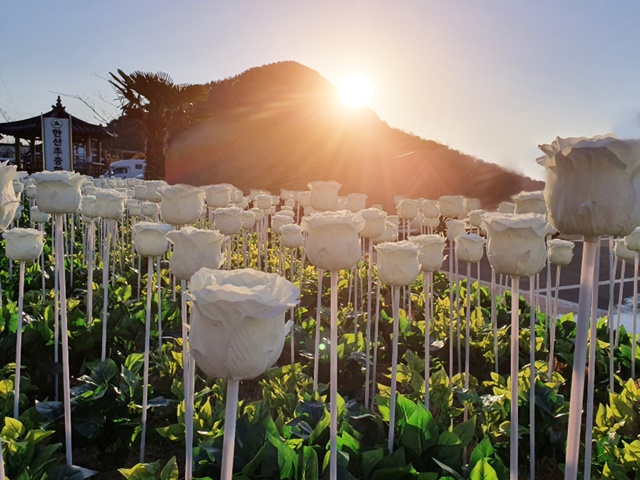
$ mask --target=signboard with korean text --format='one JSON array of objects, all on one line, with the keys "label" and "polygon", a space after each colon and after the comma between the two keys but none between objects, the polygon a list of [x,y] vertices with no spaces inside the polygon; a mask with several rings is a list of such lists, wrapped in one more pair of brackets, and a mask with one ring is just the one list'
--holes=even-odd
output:
[{"label": "signboard with korean text", "polygon": [[70,171],[73,170],[73,156],[72,139],[71,118],[62,118],[42,117],[43,157],[44,169],[49,171],[64,170]]}]

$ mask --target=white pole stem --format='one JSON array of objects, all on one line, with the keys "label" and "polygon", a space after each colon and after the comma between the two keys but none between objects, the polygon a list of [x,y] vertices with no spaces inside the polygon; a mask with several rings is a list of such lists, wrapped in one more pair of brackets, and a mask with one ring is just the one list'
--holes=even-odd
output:
[{"label": "white pole stem", "polygon": [[331,309],[330,334],[330,438],[330,480],[337,480],[337,440],[338,432],[337,415],[338,417],[337,398],[338,368],[338,356],[337,352],[338,346],[337,324],[338,296],[338,271],[331,271],[331,299],[330,303]]},{"label": "white pole stem", "polygon": [[539,279],[538,275],[529,277],[530,285],[530,372],[529,413],[530,435],[530,479],[535,479],[535,381],[536,377],[535,364],[536,338],[536,315],[537,297],[535,293],[536,289],[532,287]]},{"label": "white pole stem", "polygon": [[594,239],[584,239],[581,271],[581,275],[574,357],[571,392],[570,397],[570,405],[565,466],[565,480],[576,480],[578,476],[579,457],[581,430],[581,423],[584,393],[585,364],[586,358],[586,349],[589,325],[589,314],[591,299],[593,292],[593,278],[598,242]]},{"label": "white pole stem", "polygon": [[235,379],[227,379],[227,389],[225,415],[225,421],[223,445],[221,475],[221,480],[231,480],[233,473],[233,463],[235,444],[235,434],[239,387],[239,380]]},{"label": "white pole stem", "polygon": [[64,237],[63,233],[64,221],[64,216],[61,214],[56,214],[56,239],[55,237],[57,269],[59,277],[59,285],[61,324],[63,375],[63,401],[65,417],[64,422],[65,437],[66,459],[67,465],[72,465],[72,434],[71,413],[70,390],[70,377],[69,356],[68,333],[66,299],[66,278],[64,266]]},{"label": "white pole stem", "polygon": [[492,269],[491,272],[491,310],[490,314],[491,318],[491,324],[493,329],[494,345],[494,366],[495,372],[497,375],[499,370],[498,351],[498,330],[497,323],[496,302],[496,298],[497,294],[496,289],[496,275],[495,270]]},{"label": "white pole stem", "polygon": [[88,228],[87,243],[88,246],[87,259],[87,322],[88,326],[91,327],[93,320],[93,275],[95,252],[95,230],[94,221],[92,220],[88,223],[87,230]]},{"label": "white pole stem", "polygon": [[18,319],[16,345],[16,361],[14,385],[14,418],[18,420],[19,414],[20,381],[21,379],[21,362],[22,340],[23,318],[24,283],[25,271],[25,261],[19,261],[19,283],[18,306]]},{"label": "white pole stem", "polygon": [[367,306],[366,315],[365,338],[365,381],[364,404],[365,408],[369,408],[370,404],[371,360],[370,361],[371,349],[371,314],[372,310],[371,306],[372,296],[372,290],[373,286],[372,281],[372,243],[371,239],[367,239],[368,247],[367,291]]},{"label": "white pole stem", "polygon": [[556,330],[557,319],[558,301],[559,290],[561,274],[561,265],[556,265],[556,272],[555,285],[553,297],[553,311],[549,325],[550,332],[549,347],[549,355],[548,378],[549,382],[551,380],[555,365],[555,358],[554,358]]},{"label": "white pole stem", "polygon": [[146,438],[147,420],[148,392],[149,370],[150,329],[151,320],[152,292],[152,284],[151,279],[153,275],[153,257],[148,257],[148,270],[147,274],[148,278],[147,287],[146,313],[145,330],[145,337],[144,344],[145,348],[144,355],[143,378],[142,416],[141,421],[141,436],[140,459],[140,463],[144,463]]},{"label": "white pole stem", "polygon": [[594,290],[591,303],[591,307],[588,360],[587,395],[587,399],[585,425],[585,445],[584,478],[591,479],[592,437],[592,432],[594,416],[594,398],[595,362],[597,339],[597,314],[599,290],[600,242],[598,242],[598,250],[596,256],[596,261],[593,280]]},{"label": "white pole stem", "polygon": [[104,230],[103,251],[103,301],[102,324],[102,337],[101,360],[102,361],[106,360],[107,340],[108,305],[108,294],[110,255],[111,220],[107,219],[104,219]]},{"label": "white pole stem", "polygon": [[424,404],[426,409],[429,410],[430,404],[430,349],[431,343],[430,336],[431,320],[432,298],[431,293],[433,272],[423,272],[423,287],[425,302],[425,371],[424,377],[425,379],[425,389]]},{"label": "white pole stem", "polygon": [[518,480],[518,474],[518,388],[519,356],[519,277],[511,277],[512,282],[511,303],[511,355],[510,360],[511,402],[510,425],[510,480]]},{"label": "white pole stem", "polygon": [[[470,280],[471,272],[471,262],[467,262],[466,279],[467,283],[466,294],[465,326],[465,360],[464,389],[468,391],[470,380],[470,333],[471,311],[471,293],[470,289],[471,279]],[[464,421],[468,421],[468,405],[465,404],[463,417]]]},{"label": "white pole stem", "polygon": [[376,304],[375,317],[373,341],[372,377],[371,375],[372,389],[372,394],[370,400],[370,409],[374,411],[375,397],[377,388],[377,384],[376,380],[377,376],[377,358],[378,346],[379,324],[380,296],[380,282],[378,279],[376,286]]},{"label": "white pole stem", "polygon": [[314,360],[313,381],[313,391],[317,393],[318,386],[319,364],[319,346],[320,336],[321,314],[322,286],[322,282],[324,273],[323,269],[317,268],[317,275],[318,277],[317,282],[318,286],[317,291],[316,324],[315,333]]},{"label": "white pole stem", "polygon": [[161,272],[161,257],[157,257],[156,278],[157,295],[158,309],[158,315],[157,324],[159,347],[160,352],[162,348],[162,337],[163,327],[162,323],[163,319],[162,304],[162,287],[161,283],[162,279]]},{"label": "white pole stem", "polygon": [[397,375],[398,351],[399,319],[400,287],[393,285],[392,288],[392,316],[393,328],[392,351],[392,364],[391,379],[390,402],[389,434],[388,439],[388,446],[389,454],[393,453],[393,448],[395,433],[396,401],[396,393],[397,387],[396,383]]}]

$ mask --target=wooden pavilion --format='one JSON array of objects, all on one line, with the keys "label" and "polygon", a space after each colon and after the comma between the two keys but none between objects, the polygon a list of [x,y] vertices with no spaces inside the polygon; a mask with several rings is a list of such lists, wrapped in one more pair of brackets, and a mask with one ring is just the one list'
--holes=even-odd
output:
[{"label": "wooden pavilion", "polygon": [[[60,96],[58,96],[56,104],[52,106],[52,110],[42,115],[12,122],[0,123],[0,134],[13,136],[15,140],[15,163],[19,169],[31,172],[39,171],[43,169],[42,159],[37,159],[36,142],[42,140],[42,117],[61,118],[71,118],[72,140],[74,144],[83,144],[87,153],[86,160],[74,162],[74,170],[94,176],[100,175],[106,168],[102,158],[102,141],[117,136],[105,127],[86,122],[69,114],[61,102]],[[21,138],[29,143],[31,154],[27,160],[22,159],[20,153]],[[96,152],[95,161],[92,153],[95,145]]]}]

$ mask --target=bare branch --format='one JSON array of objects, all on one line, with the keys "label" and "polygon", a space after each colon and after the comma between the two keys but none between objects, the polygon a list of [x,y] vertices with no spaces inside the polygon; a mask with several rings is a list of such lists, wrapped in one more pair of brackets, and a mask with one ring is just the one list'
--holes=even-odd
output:
[{"label": "bare branch", "polygon": [[[117,118],[115,114],[110,113],[106,110],[101,108],[100,109],[91,101],[86,97],[82,95],[76,94],[68,94],[60,92],[50,91],[52,93],[60,96],[77,100],[82,103],[91,110],[94,115],[94,119],[106,125],[116,118]],[[99,99],[104,102],[111,106],[113,105],[110,102],[103,99],[102,97],[98,96]]]}]

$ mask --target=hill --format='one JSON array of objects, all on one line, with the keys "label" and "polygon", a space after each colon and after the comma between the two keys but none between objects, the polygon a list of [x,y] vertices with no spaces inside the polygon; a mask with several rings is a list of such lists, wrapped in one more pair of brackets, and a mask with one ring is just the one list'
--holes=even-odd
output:
[{"label": "hill", "polygon": [[339,104],[335,87],[317,72],[296,62],[281,62],[251,69],[231,78],[210,83],[210,96],[207,108],[211,115],[211,119],[173,136],[167,158],[166,169],[168,182],[201,185],[216,183],[231,183],[242,189],[263,188],[278,193],[280,188],[306,189],[308,180],[331,179],[344,184],[341,193],[361,192],[369,195],[369,203],[382,203],[388,207],[393,194],[402,193],[411,198],[437,198],[442,195],[459,194],[480,199],[484,207],[489,208],[523,190],[540,190],[544,184],[436,143],[389,126],[370,109],[349,110]]}]

